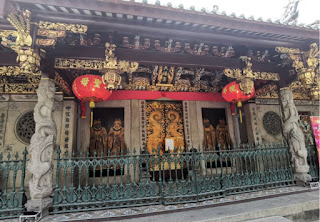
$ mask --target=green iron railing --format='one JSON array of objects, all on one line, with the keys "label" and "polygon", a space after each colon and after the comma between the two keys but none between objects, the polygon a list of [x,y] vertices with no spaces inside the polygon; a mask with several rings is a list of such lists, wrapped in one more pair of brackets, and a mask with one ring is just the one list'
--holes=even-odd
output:
[{"label": "green iron railing", "polygon": [[256,190],[285,186],[294,184],[293,175],[287,146],[282,145],[267,145],[256,147],[246,146],[223,150],[218,147],[216,151],[207,151],[193,148],[186,152],[179,150],[161,155],[157,152],[147,153],[128,152],[124,155],[114,156],[109,154],[91,157],[81,154],[77,157],[73,154],[69,158],[67,152],[62,158],[60,149],[58,153],[56,175],[56,184],[54,194],[54,213],[94,210],[132,206],[156,204],[167,204],[193,202],[205,200],[237,193],[250,192]]},{"label": "green iron railing", "polygon": [[25,193],[24,186],[26,163],[27,149],[25,148],[22,159],[20,158],[18,152],[16,154],[13,158],[10,153],[4,157],[2,153],[0,153],[0,219],[3,219],[17,217],[21,214],[24,208],[23,203],[25,201]]},{"label": "green iron railing", "polygon": [[307,157],[308,164],[310,168],[309,169],[309,173],[312,177],[312,181],[319,181],[319,167],[318,156],[318,152],[315,145],[311,145],[306,147],[308,152],[308,159]]}]

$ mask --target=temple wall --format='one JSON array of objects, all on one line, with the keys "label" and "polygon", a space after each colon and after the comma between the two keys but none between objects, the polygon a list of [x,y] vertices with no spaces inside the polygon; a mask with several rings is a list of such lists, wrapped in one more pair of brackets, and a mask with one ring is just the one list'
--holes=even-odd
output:
[{"label": "temple wall", "polygon": [[[37,95],[0,95],[0,116],[2,119],[0,122],[0,152],[4,154],[4,159],[6,159],[8,152],[12,155],[11,159],[14,159],[14,156],[18,151],[20,158],[24,157],[22,153],[26,146],[28,150],[30,145],[30,144],[24,142],[18,138],[16,131],[16,125],[20,117],[21,117],[26,113],[33,110],[37,102]],[[57,136],[57,145],[61,145],[61,132],[63,116],[63,111],[64,103],[62,95],[56,95],[55,98],[53,117],[56,124],[58,133]],[[28,194],[28,182],[31,176],[27,169],[26,171],[25,186]],[[13,186],[12,185],[12,176],[9,176],[9,187]],[[20,184],[20,175],[17,178],[17,184]],[[54,159],[56,156],[56,151],[54,154]],[[26,157],[29,159],[29,156]]]},{"label": "temple wall", "polygon": [[[204,143],[204,134],[203,125],[202,108],[224,108],[226,111],[226,119],[228,127],[230,137],[232,144],[236,144],[235,132],[235,128],[231,112],[230,105],[229,103],[225,102],[219,102],[199,101],[195,101],[195,109],[190,113],[194,113],[197,117],[193,119],[197,119],[197,123],[198,124],[193,123],[194,127],[192,127],[194,130],[192,136],[193,141],[195,146],[199,146],[202,147]],[[197,124],[198,129],[194,128]],[[198,140],[196,139],[199,138]]]},{"label": "temple wall", "polygon": [[[281,119],[282,117],[278,99],[256,99],[255,103],[250,103],[246,104],[244,108],[246,117],[247,129],[248,138],[250,143],[281,143],[284,139],[281,132],[277,135],[272,135],[266,131],[263,122],[263,118],[266,113],[271,111],[277,113]],[[319,101],[313,101],[295,100],[295,102],[298,112],[306,112],[310,114],[310,116],[319,116]]]}]

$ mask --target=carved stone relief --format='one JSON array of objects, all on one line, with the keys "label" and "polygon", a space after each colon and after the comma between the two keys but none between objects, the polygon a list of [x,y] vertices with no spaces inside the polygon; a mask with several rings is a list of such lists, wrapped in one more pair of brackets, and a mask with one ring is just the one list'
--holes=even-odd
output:
[{"label": "carved stone relief", "polygon": [[288,88],[281,88],[280,91],[280,100],[282,112],[283,129],[283,133],[289,145],[289,149],[291,156],[291,160],[294,172],[295,179],[299,181],[305,182],[309,182],[311,180],[311,176],[308,174],[309,170],[309,167],[307,163],[307,157],[308,153],[305,145],[305,141],[304,136],[301,130],[298,122],[299,118],[298,112],[294,104],[292,91]]},{"label": "carved stone relief", "polygon": [[280,116],[276,113],[272,111],[269,111],[265,113],[263,117],[263,126],[267,133],[271,134],[272,135],[277,135],[281,133],[281,120]]},{"label": "carved stone relief", "polygon": [[35,131],[35,123],[34,118],[33,111],[29,111],[20,116],[16,123],[15,132],[18,139],[22,142],[28,144],[30,143],[31,138]]},{"label": "carved stone relief", "polygon": [[54,149],[56,143],[57,131],[55,122],[53,120],[52,115],[54,103],[55,89],[55,85],[52,81],[42,79],[39,84],[39,88],[37,89],[38,101],[34,109],[34,118],[36,125],[35,133],[32,137],[29,151],[30,155],[30,160],[28,164],[27,168],[32,175],[32,177],[29,183],[30,192],[31,200],[39,200],[49,197],[52,193],[53,189],[52,184],[52,172],[53,170],[52,157]]},{"label": "carved stone relief", "polygon": [[0,101],[8,101],[9,99],[9,95],[0,95]]}]

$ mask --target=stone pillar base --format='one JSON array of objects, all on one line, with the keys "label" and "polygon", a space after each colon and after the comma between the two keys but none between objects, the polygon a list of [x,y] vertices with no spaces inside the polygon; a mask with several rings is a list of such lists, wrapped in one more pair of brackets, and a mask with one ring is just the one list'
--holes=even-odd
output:
[{"label": "stone pillar base", "polygon": [[311,181],[312,179],[311,175],[310,175],[306,173],[301,174],[295,173],[294,176],[294,180],[298,183],[296,184],[303,183],[307,183]]},{"label": "stone pillar base", "polygon": [[48,198],[41,199],[35,200],[28,200],[28,201],[25,205],[28,211],[41,211],[42,213],[42,217],[49,215],[49,209],[53,204],[53,198],[48,197]]}]

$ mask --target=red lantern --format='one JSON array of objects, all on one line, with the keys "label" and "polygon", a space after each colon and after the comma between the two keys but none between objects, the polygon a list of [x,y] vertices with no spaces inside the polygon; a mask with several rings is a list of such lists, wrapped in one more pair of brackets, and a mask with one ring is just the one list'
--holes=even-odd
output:
[{"label": "red lantern", "polygon": [[[72,85],[72,89],[74,94],[77,98],[81,100],[81,113],[82,111],[81,117],[85,119],[85,109],[84,102],[89,102],[89,106],[90,108],[94,108],[95,107],[95,103],[101,102],[107,99],[111,94],[108,90],[105,89],[106,85],[103,82],[101,76],[93,75],[82,75],[84,76],[77,77],[74,81]],[[91,122],[92,120],[92,111],[91,113]]]},{"label": "red lantern", "polygon": [[[234,115],[235,114],[234,110],[234,104],[237,103],[238,108],[241,108],[242,106],[242,102],[246,101],[253,97],[255,90],[253,86],[252,88],[252,92],[249,94],[245,95],[243,91],[241,90],[240,89],[239,84],[234,81],[225,86],[222,91],[222,97],[227,101],[231,103],[232,114]],[[242,124],[242,120],[241,109],[239,109],[240,119],[240,121]]]}]

